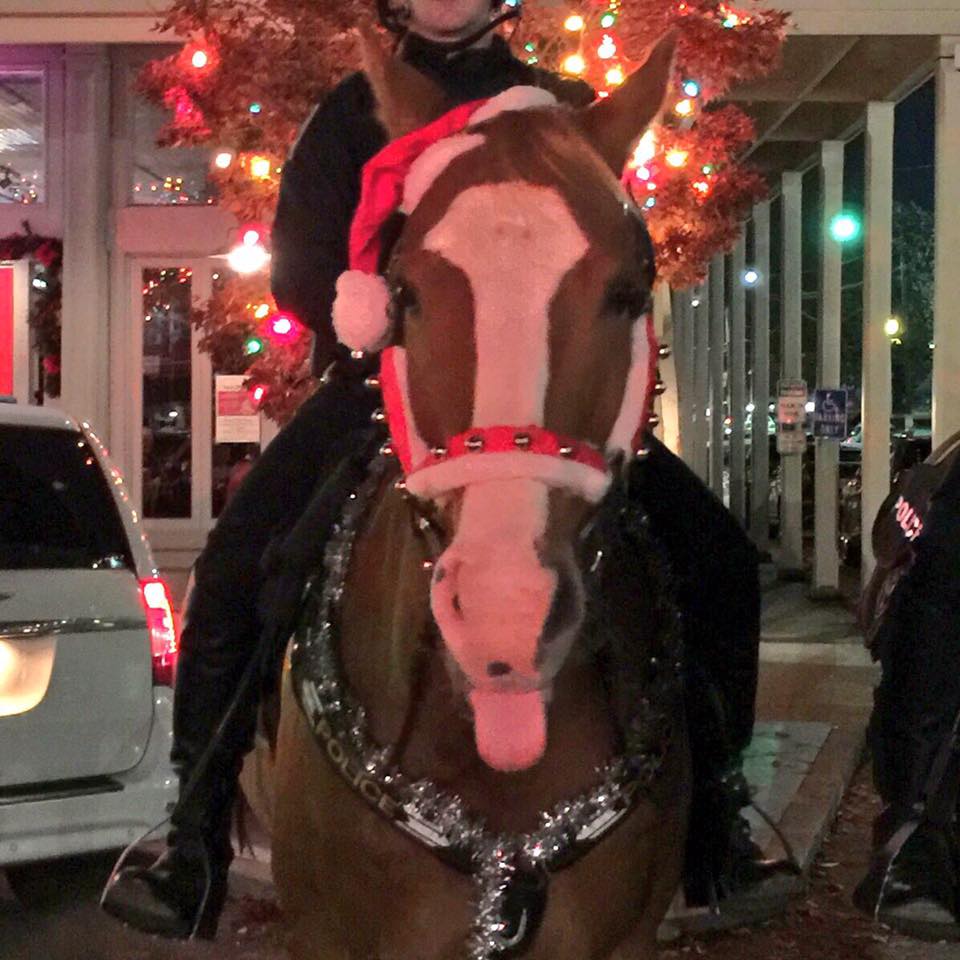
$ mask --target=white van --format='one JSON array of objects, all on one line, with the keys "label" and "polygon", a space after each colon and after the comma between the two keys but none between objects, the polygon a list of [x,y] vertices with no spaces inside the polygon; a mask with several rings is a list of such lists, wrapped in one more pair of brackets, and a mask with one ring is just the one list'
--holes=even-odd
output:
[{"label": "white van", "polygon": [[56,876],[56,859],[121,848],[167,816],[177,798],[177,781],[169,762],[172,733],[172,692],[178,642],[169,593],[156,568],[138,516],[129,499],[121,477],[91,428],[54,409],[0,402],[0,869],[5,867],[15,894],[27,889],[38,875],[50,880]]}]

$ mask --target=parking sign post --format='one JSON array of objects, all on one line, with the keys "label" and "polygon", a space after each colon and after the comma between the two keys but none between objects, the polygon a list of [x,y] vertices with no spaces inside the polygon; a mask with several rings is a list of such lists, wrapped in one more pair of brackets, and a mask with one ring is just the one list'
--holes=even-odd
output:
[{"label": "parking sign post", "polygon": [[800,379],[781,379],[778,386],[777,425],[777,448],[781,458],[781,507],[780,511],[781,575],[793,577],[803,571],[802,537],[802,512],[803,508],[802,477],[802,461],[806,446],[806,408],[808,397],[806,381]]},{"label": "parking sign post", "polygon": [[814,598],[833,599],[839,594],[839,555],[838,550],[839,444],[848,435],[848,392],[844,389],[817,389],[814,396],[814,434],[816,441],[814,544],[813,578],[811,594]]}]

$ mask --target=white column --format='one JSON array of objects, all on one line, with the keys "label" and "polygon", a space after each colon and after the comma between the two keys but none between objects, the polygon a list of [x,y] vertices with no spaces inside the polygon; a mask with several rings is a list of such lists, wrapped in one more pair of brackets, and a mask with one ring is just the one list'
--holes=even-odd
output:
[{"label": "white column", "polygon": [[65,156],[63,294],[62,325],[62,394],[59,404],[79,420],[90,420],[102,437],[109,437],[109,298],[108,213],[110,205],[109,145],[109,106],[110,102],[109,63],[106,47],[69,46],[66,58],[65,116],[67,149]]},{"label": "white column", "polygon": [[960,429],[960,266],[957,259],[960,252],[960,38],[953,38],[944,44],[951,57],[940,59],[937,71],[936,194],[936,254],[934,320],[933,390],[934,446],[939,445]]},{"label": "white column", "polygon": [[709,365],[710,445],[709,472],[710,486],[717,497],[723,499],[724,448],[724,357],[726,336],[725,323],[725,258],[722,254],[715,257],[711,263],[709,279],[710,294],[709,299]]},{"label": "white column", "polygon": [[681,445],[679,411],[679,397],[676,349],[676,324],[671,305],[670,287],[665,281],[655,286],[653,307],[656,333],[662,348],[658,366],[660,379],[665,389],[659,398],[658,411],[661,420],[657,434],[667,447],[676,454],[681,455]]},{"label": "white column", "polygon": [[[781,327],[782,342],[781,353],[781,376],[786,379],[800,379],[802,375],[802,175],[797,172],[786,172],[782,177],[783,269]],[[782,573],[795,574],[803,570],[802,489],[803,454],[781,455],[783,483],[781,510],[781,546],[780,565]]]},{"label": "white column", "polygon": [[693,358],[692,354],[693,346],[691,323],[690,295],[688,290],[672,292],[673,345],[678,392],[678,412],[680,439],[680,456],[689,463],[692,445],[690,413],[691,409],[690,395],[692,390]]},{"label": "white column", "polygon": [[[862,465],[862,572],[864,584],[872,573],[875,564],[869,532],[890,486],[890,422],[892,411],[891,347],[883,327],[891,313],[894,104],[875,102],[868,105],[866,139],[866,175],[862,416],[863,432]],[[957,209],[950,216],[957,217]]]},{"label": "white column", "polygon": [[766,201],[755,206],[753,211],[754,233],[754,252],[753,265],[761,278],[753,293],[753,347],[751,393],[754,410],[752,417],[750,534],[756,544],[763,549],[769,541],[769,491],[770,479],[768,421],[768,407],[771,395],[770,382],[770,204]]},{"label": "white column", "polygon": [[746,264],[745,225],[732,253],[731,264],[731,302],[729,391],[732,428],[730,451],[730,509],[737,520],[742,524],[746,524],[746,460],[745,449],[746,387],[746,314],[745,291],[742,280]]},{"label": "white column", "polygon": [[697,305],[692,308],[692,322],[694,333],[694,389],[692,395],[692,415],[694,426],[694,446],[692,463],[695,471],[706,484],[709,479],[708,449],[709,435],[709,427],[706,417],[706,409],[709,404],[709,285],[705,283],[694,290],[694,301]]},{"label": "white column", "polygon": [[[842,244],[831,236],[831,223],[842,212],[843,199],[844,143],[840,141],[823,142],[821,149],[821,284],[818,335],[817,386],[822,389],[836,388],[840,386],[841,342]],[[815,538],[812,588],[815,596],[835,596],[839,588],[838,521],[839,440],[821,439],[816,443],[815,486]]]}]

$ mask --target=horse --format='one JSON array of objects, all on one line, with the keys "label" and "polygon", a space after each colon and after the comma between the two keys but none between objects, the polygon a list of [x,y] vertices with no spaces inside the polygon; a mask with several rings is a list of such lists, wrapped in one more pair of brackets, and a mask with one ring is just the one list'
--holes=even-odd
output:
[{"label": "horse", "polygon": [[653,256],[640,216],[619,182],[629,151],[661,109],[673,70],[673,38],[666,38],[619,90],[585,110],[559,107],[542,91],[518,87],[488,102],[450,109],[440,89],[368,40],[365,66],[391,143],[382,162],[369,165],[351,243],[353,270],[341,280],[334,316],[342,340],[356,350],[382,350],[381,373],[369,385],[383,391],[390,437],[347,505],[316,575],[310,578],[282,670],[279,724],[272,775],[272,855],[275,880],[295,960],[494,960],[643,960],[654,956],[656,931],[677,889],[682,866],[691,773],[682,704],[677,621],[666,572],[626,491],[628,470],[650,421],[658,350],[649,321]]}]

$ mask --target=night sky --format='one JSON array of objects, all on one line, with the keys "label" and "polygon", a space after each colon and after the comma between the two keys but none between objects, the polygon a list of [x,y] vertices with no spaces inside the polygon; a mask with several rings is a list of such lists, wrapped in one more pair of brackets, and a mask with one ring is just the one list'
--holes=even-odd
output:
[{"label": "night sky", "polygon": [[[896,112],[894,186],[894,201],[900,203],[912,202],[933,212],[935,191],[935,85],[932,79],[898,105]],[[810,383],[815,382],[820,256],[820,196],[819,169],[813,168],[805,175],[803,185],[803,272],[804,276],[803,359],[804,375]],[[863,247],[862,240],[845,246],[843,328],[843,381],[856,392],[860,377],[861,314]],[[770,278],[773,370],[777,370],[779,359],[781,236],[781,212],[779,200],[774,200],[771,211],[771,269]],[[862,135],[848,143],[845,154],[844,208],[862,217],[864,205],[864,139]],[[909,405],[927,406],[930,400],[919,399]]]},{"label": "night sky", "polygon": [[[894,201],[905,202],[913,201],[932,212],[934,204],[935,95],[935,82],[931,80],[898,105],[896,112],[894,186]],[[862,211],[864,195],[864,139],[861,135],[849,144],[846,153],[844,194],[846,205]]]}]

